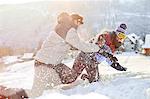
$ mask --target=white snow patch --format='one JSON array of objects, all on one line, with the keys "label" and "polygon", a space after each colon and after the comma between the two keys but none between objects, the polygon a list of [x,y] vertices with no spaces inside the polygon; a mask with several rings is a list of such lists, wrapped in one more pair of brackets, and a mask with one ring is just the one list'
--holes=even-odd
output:
[{"label": "white snow patch", "polygon": [[24,54],[21,58],[21,59],[26,60],[34,59],[33,58],[33,53],[24,53]]},{"label": "white snow patch", "polygon": [[3,57],[2,60],[4,63],[5,64],[9,64],[21,61],[23,60],[18,59],[18,56],[5,56],[7,57]]},{"label": "white snow patch", "polygon": [[85,95],[80,95],[82,94],[78,95],[80,94],[76,95],[73,95],[69,96],[58,93],[54,93],[48,94],[48,93],[40,97],[39,97],[35,99],[50,99],[51,96],[51,98],[60,99],[94,99],[94,97],[102,99],[111,99],[109,97],[99,94],[92,92],[93,93],[89,93]]},{"label": "white snow patch", "polygon": [[[41,99],[58,98],[65,99],[72,98],[70,99],[83,98],[87,98],[98,99],[96,98],[105,99],[150,99],[150,90],[150,73],[149,75],[150,69],[150,64],[149,57],[146,57],[138,54],[128,53],[124,53],[116,56],[119,58],[121,64],[128,68],[128,72],[119,72],[107,65],[105,62],[99,65],[99,69],[101,76],[101,80],[98,82],[90,84],[84,83],[82,83],[69,89],[64,90],[60,89],[56,89],[44,91],[44,93],[39,97],[37,97],[37,99]],[[34,63],[34,61],[27,61],[29,62],[19,63],[8,66],[5,72],[0,73],[0,85],[2,85],[13,88],[20,88],[31,89],[33,83],[34,67],[33,69]],[[64,61],[64,63],[71,67],[73,63],[73,60],[67,60],[69,61]],[[142,67],[143,62],[145,64],[146,68],[144,68],[144,64]],[[129,58],[127,62],[126,58]],[[142,71],[147,71],[146,73]]]}]

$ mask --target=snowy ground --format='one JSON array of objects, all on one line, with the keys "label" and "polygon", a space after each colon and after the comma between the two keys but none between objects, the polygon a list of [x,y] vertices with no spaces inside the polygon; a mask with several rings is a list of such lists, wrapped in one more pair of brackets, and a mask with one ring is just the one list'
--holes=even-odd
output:
[{"label": "snowy ground", "polygon": [[[116,55],[119,59],[120,63],[124,66],[128,68],[128,72],[121,72],[117,71],[110,67],[104,62],[103,63],[99,65],[99,69],[101,76],[101,81],[95,83],[89,84],[86,81],[81,84],[74,87],[70,89],[65,90],[59,89],[48,90],[44,92],[42,96],[41,96],[36,99],[50,99],[50,97],[68,99],[73,98],[71,99],[82,98],[89,98],[112,99],[150,99],[150,57],[147,57],[142,55],[131,53],[122,53],[124,54]],[[26,88],[30,89],[32,85],[34,72],[33,65],[34,61],[29,61],[27,62],[19,63],[12,65],[7,66],[4,71],[0,73],[0,85],[3,85],[9,87]],[[72,66],[73,60],[66,60],[65,62],[68,66]]]}]

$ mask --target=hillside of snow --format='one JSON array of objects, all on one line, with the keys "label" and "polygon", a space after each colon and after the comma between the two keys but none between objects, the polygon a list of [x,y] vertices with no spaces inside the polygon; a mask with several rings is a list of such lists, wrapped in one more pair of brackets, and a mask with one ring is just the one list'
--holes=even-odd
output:
[{"label": "hillside of snow", "polygon": [[[111,99],[150,99],[150,57],[147,57],[142,55],[131,53],[123,53],[121,54],[116,55],[119,59],[120,63],[124,66],[128,68],[128,71],[124,72],[117,71],[115,70],[109,66],[104,62],[99,65],[99,68],[101,79],[99,82],[97,82],[90,84],[89,85],[87,81],[83,81],[79,79],[77,80],[81,83],[69,89],[59,89],[60,87],[59,86],[53,89],[48,90],[44,92],[42,96],[35,98],[38,99],[48,99],[51,97],[66,99],[70,99],[70,98],[74,99],[79,98],[90,98]],[[30,61],[20,63],[16,63],[12,65],[8,65],[3,72],[0,73],[0,85],[2,85],[13,88],[22,88],[29,89],[32,87],[34,71],[33,64],[34,66],[34,61],[32,60]],[[65,60],[64,63],[70,67],[72,66],[73,60],[71,59],[69,60]]]}]

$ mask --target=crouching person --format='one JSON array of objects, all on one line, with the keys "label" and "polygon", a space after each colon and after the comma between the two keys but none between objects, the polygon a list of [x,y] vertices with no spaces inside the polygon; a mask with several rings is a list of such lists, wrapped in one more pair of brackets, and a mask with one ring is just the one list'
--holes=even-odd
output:
[{"label": "crouching person", "polygon": [[[77,49],[84,52],[98,52],[99,49],[98,45],[89,43],[86,43],[81,40],[80,39],[77,32],[78,26],[81,26],[79,25],[83,24],[83,17],[77,14],[74,14],[70,15],[67,13],[61,13],[58,17],[58,23],[55,28],[45,40],[42,45],[38,52],[36,53],[35,58],[35,62],[34,69],[35,69],[33,85],[31,90],[24,90],[24,91],[28,97],[35,97],[40,96],[43,92],[43,91],[47,89],[51,89],[55,86],[62,84],[69,84],[73,82],[77,79],[78,75],[77,71],[73,69],[71,69],[64,64],[62,62],[66,56],[72,46]],[[17,99],[21,99],[19,98],[14,98]],[[7,93],[4,95],[7,97],[6,95]],[[19,95],[18,93],[15,94]]]},{"label": "crouching person", "polygon": [[81,52],[75,60],[73,67],[73,70],[78,71],[78,75],[80,75],[84,69],[86,70],[87,74],[83,74],[81,77],[82,80],[88,79],[90,83],[93,82],[97,81],[101,78],[99,77],[98,64],[99,64],[103,61],[105,61],[112,67],[117,70],[121,71],[125,71],[128,69],[126,68],[121,66],[118,62],[118,60],[113,54],[123,43],[123,42],[125,39],[126,38],[125,31],[127,28],[126,24],[120,24],[120,26],[115,30],[117,31],[110,32],[106,32],[98,36],[96,43],[99,47],[99,51],[98,52],[90,53]]},{"label": "crouching person", "polygon": [[124,71],[126,71],[126,68],[122,67],[118,62],[118,59],[113,55],[116,50],[121,46],[123,45],[124,41],[126,38],[126,31],[127,27],[126,24],[122,23],[123,24],[120,24],[118,28],[117,27],[116,31],[108,32],[106,32],[98,36],[98,40],[97,40],[96,44],[100,45],[104,45],[99,48],[101,48],[97,54],[96,52],[96,59],[99,63],[100,62],[104,60],[106,60],[106,61],[109,65],[117,70]]},{"label": "crouching person", "polygon": [[63,61],[69,51],[71,47],[74,47],[81,51],[86,52],[97,52],[99,49],[98,45],[89,43],[86,43],[81,40],[80,39],[77,32],[78,26],[81,26],[79,25],[83,24],[83,17],[77,14],[74,14],[70,15],[67,13],[63,13],[58,16],[58,23],[56,26],[54,31],[52,31],[45,41],[43,43],[40,50],[39,50],[35,56],[35,73],[33,86],[31,91],[26,91],[28,96],[31,97],[33,97],[41,95],[44,90],[47,89],[51,89],[55,86],[62,84],[69,84],[73,82],[77,79],[78,75],[77,71],[76,71],[73,69],[71,69],[61,62]]}]

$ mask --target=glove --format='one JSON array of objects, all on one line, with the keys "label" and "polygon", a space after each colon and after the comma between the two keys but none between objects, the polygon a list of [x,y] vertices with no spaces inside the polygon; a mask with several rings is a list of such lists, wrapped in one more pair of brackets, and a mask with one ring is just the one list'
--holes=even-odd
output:
[{"label": "glove", "polygon": [[122,67],[119,63],[112,63],[111,66],[112,67],[116,69],[117,70],[122,71],[126,71],[128,69],[126,67]]}]

